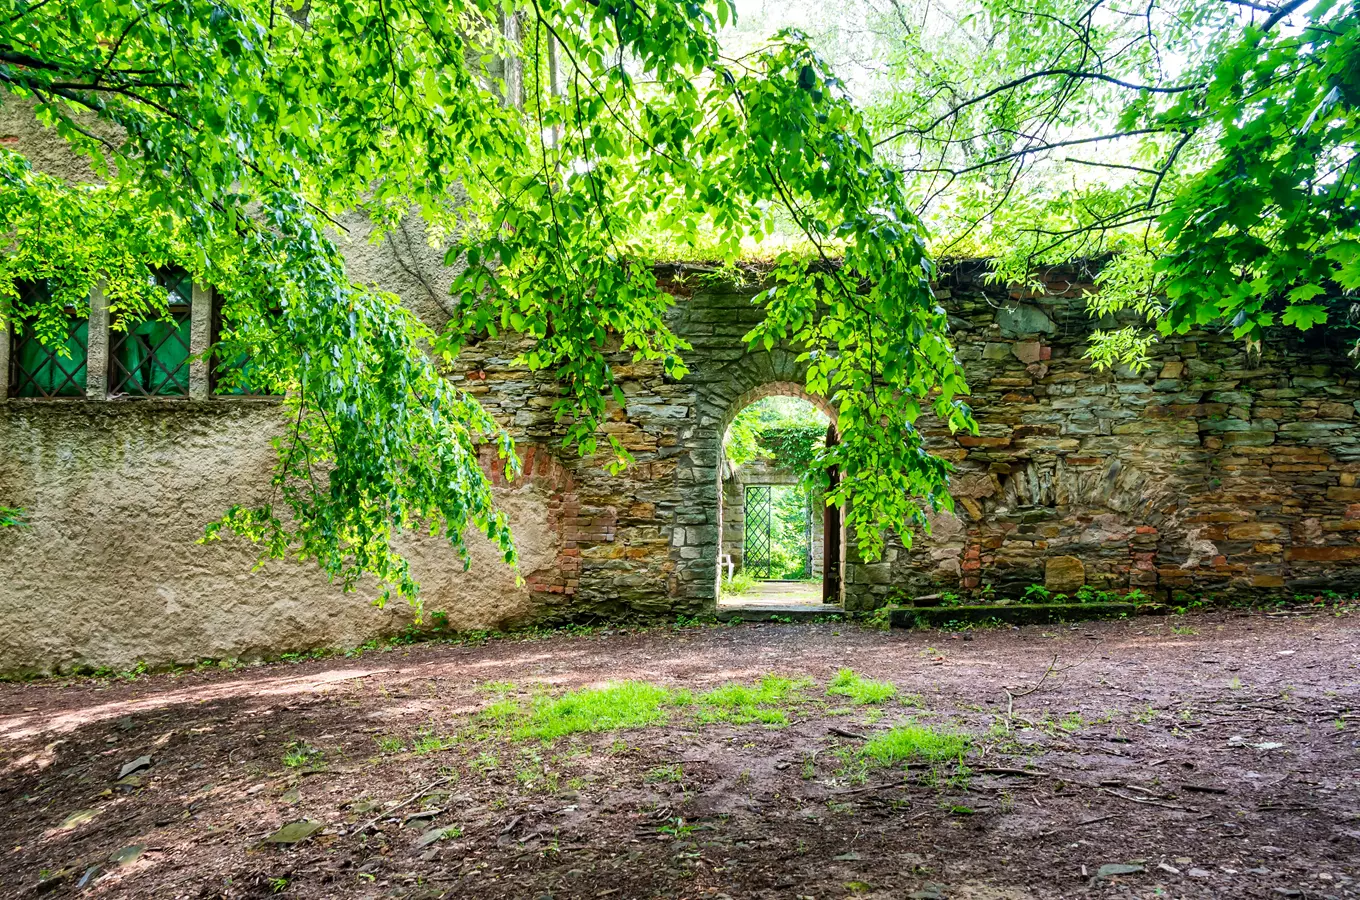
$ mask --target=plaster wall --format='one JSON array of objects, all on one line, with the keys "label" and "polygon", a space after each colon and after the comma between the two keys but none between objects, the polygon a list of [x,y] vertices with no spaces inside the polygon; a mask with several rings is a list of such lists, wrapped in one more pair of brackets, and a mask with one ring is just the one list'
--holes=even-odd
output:
[{"label": "plaster wall", "polygon": [[[268,440],[283,430],[276,405],[232,401],[189,406],[165,401],[114,403],[27,403],[13,400],[0,411],[0,483],[8,501],[25,507],[31,526],[0,531],[0,670],[11,673],[190,662],[203,658],[255,658],[287,650],[351,646],[407,626],[413,613],[404,602],[379,610],[367,602],[376,594],[371,583],[348,595],[329,583],[315,565],[271,561],[255,572],[256,548],[235,538],[199,545],[204,526],[234,504],[267,500],[273,452]],[[472,571],[465,573],[447,541],[412,536],[406,544],[429,611],[444,610],[455,629],[486,629],[508,626],[531,615],[530,595],[485,540],[472,535]],[[547,526],[551,487],[529,480],[498,489],[498,499],[514,520],[525,572],[549,563],[559,542]]]}]

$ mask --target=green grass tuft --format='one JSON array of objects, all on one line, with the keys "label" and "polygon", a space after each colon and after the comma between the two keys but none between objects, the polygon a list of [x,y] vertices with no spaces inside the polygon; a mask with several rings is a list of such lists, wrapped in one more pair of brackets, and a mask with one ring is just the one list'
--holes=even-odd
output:
[{"label": "green grass tuft", "polygon": [[900,762],[919,760],[931,762],[943,762],[961,758],[970,746],[971,740],[967,735],[950,732],[937,731],[927,726],[907,725],[895,728],[866,742],[862,751],[865,756],[883,765],[890,765]]},{"label": "green grass tuft", "polygon": [[644,682],[626,681],[599,688],[569,692],[555,699],[544,698],[535,702],[525,722],[512,733],[517,740],[538,739],[546,743],[569,734],[642,727],[665,722],[668,717],[666,706],[673,696],[669,690]]},{"label": "green grass tuft", "polygon": [[699,697],[700,709],[697,718],[701,724],[717,723],[786,725],[789,721],[786,712],[779,708],[782,704],[804,700],[801,691],[811,685],[811,679],[791,679],[767,673],[758,685],[750,686],[737,683],[727,683]]},{"label": "green grass tuft", "polygon": [[865,705],[881,703],[896,696],[898,688],[890,682],[865,679],[855,673],[852,669],[842,668],[828,685],[827,694],[845,696],[857,705]]}]

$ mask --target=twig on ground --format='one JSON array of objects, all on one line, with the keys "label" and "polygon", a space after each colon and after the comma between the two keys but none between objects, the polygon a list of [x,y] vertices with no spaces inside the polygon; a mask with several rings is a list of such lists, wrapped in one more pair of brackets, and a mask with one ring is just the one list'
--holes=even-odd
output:
[{"label": "twig on ground", "polygon": [[838,736],[852,739],[863,740],[869,739],[865,735],[833,726],[828,728],[828,733]]},{"label": "twig on ground", "polygon": [[907,785],[903,782],[892,782],[890,783],[878,784],[847,790],[831,792],[830,796],[846,796],[869,792],[896,787],[901,788]]},{"label": "twig on ground", "polygon": [[1181,787],[1185,790],[1196,792],[1212,794],[1228,794],[1228,789],[1215,786],[1186,783],[1182,783]]},{"label": "twig on ground", "polygon": [[1197,812],[1197,808],[1173,804],[1166,803],[1156,800],[1148,799],[1130,796],[1107,788],[1096,788],[1100,791],[1127,801],[1180,811]]},{"label": "twig on ground", "polygon": [[385,810],[377,816],[355,829],[352,833],[361,834],[374,827],[378,822],[428,794],[431,789],[455,780],[456,776],[448,776],[429,783],[416,793],[404,800]]},{"label": "twig on ground", "polygon": [[1014,691],[1009,688],[1004,688],[1007,698],[1007,711],[1005,719],[1006,728],[1008,732],[1012,729],[1012,721],[1014,717],[1014,699],[1038,692],[1045,684],[1051,676],[1060,675],[1064,676],[1058,687],[1066,682],[1066,673],[1083,664],[1090,658],[1090,653],[1077,662],[1064,667],[1057,666],[1059,654],[1055,653],[1052,659],[1037,682],[1029,688]]}]

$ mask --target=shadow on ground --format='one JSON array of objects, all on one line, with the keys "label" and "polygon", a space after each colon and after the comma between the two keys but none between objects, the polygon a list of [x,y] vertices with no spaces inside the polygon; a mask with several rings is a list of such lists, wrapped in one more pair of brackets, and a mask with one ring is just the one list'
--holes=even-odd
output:
[{"label": "shadow on ground", "polygon": [[[1360,897],[1360,648],[1355,616],[1217,615],[967,633],[878,633],[846,624],[713,627],[396,649],[355,659],[143,678],[131,683],[80,680],[0,686],[0,896],[199,897],[935,897],[1011,900],[1069,897]],[[711,722],[682,703],[666,708],[664,725],[571,735],[546,744],[498,726],[497,711],[585,687],[636,679],[698,696],[729,681],[753,685],[770,672],[812,683],[778,708],[787,725]],[[878,765],[860,752],[866,741],[908,723],[971,740],[963,762]],[[825,690],[842,667],[897,687],[891,699],[860,703]],[[281,825],[305,821],[312,832],[297,844],[268,843]]]}]

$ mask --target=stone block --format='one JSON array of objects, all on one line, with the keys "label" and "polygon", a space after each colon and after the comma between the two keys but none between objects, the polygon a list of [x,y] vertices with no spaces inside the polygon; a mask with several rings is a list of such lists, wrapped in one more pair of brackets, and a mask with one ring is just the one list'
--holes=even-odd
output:
[{"label": "stone block", "polygon": [[1004,336],[1015,337],[1039,333],[1054,334],[1057,330],[1056,324],[1042,308],[1029,304],[1014,304],[1003,307],[997,315],[995,321]]},{"label": "stone block", "polygon": [[1039,362],[1042,357],[1042,345],[1036,341],[1021,341],[1013,344],[1011,348],[1012,354],[1022,363],[1030,364]]},{"label": "stone block", "polygon": [[1292,547],[1285,551],[1285,559],[1289,561],[1310,562],[1342,562],[1360,559],[1360,546],[1354,545],[1305,547]]},{"label": "stone block", "polygon": [[1073,593],[1086,583],[1085,566],[1081,559],[1071,556],[1050,557],[1045,563],[1044,582],[1046,588],[1056,593]]},{"label": "stone block", "polygon": [[1239,524],[1229,525],[1227,529],[1227,539],[1232,540],[1248,540],[1257,541],[1270,540],[1283,537],[1288,534],[1288,530],[1280,524],[1265,522],[1249,522]]}]

